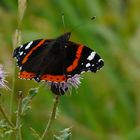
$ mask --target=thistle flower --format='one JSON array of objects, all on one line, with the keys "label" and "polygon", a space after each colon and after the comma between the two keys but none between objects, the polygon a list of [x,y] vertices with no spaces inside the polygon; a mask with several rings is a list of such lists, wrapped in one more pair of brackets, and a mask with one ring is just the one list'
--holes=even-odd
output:
[{"label": "thistle flower", "polygon": [[7,82],[5,79],[5,78],[7,75],[7,73],[3,70],[3,66],[1,64],[0,66],[0,88],[6,88],[7,89],[8,88],[6,84]]},{"label": "thistle flower", "polygon": [[64,82],[54,82],[46,81],[47,85],[51,90],[52,92],[58,95],[64,95],[66,91],[71,91],[71,90],[73,87],[77,89],[81,82],[80,83],[81,76],[80,78],[80,74],[77,74],[69,78]]}]

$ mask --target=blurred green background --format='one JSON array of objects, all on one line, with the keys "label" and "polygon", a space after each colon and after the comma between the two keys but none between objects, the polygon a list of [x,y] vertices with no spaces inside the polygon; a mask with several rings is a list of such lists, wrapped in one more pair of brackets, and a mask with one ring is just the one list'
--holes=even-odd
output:
[{"label": "blurred green background", "polygon": [[[82,83],[78,89],[79,90],[73,90],[72,96],[62,96],[59,106],[59,114],[50,131],[50,140],[52,139],[52,135],[67,127],[72,127],[72,140],[140,140],[140,61],[140,0],[62,0],[28,0],[27,7],[21,26],[22,36],[22,43],[41,38],[54,38],[64,33],[64,28],[62,21],[61,13],[64,12],[65,16],[66,31],[69,31],[73,28],[82,23],[86,23],[72,32],[71,40],[84,44],[95,50],[101,55],[105,62],[104,68],[96,74],[92,73],[87,73],[83,75]],[[12,55],[12,41],[13,35],[17,27],[17,9],[18,5],[16,0],[0,0],[0,62],[8,73],[8,85],[11,89],[13,76],[14,62]],[[34,140],[30,131],[30,126],[41,134],[44,129],[52,108],[53,100],[53,94],[44,86],[42,86],[39,92],[32,102],[32,108],[23,119],[23,127],[22,131],[23,139],[30,140]],[[14,96],[14,112],[17,104],[17,95],[19,90],[23,91],[25,95],[30,88],[38,86],[38,84],[33,81],[26,81],[16,78],[16,92]],[[4,106],[9,110],[9,103],[10,97],[8,91],[1,90],[2,94],[1,98]],[[88,20],[93,16],[98,17],[93,21]]]}]

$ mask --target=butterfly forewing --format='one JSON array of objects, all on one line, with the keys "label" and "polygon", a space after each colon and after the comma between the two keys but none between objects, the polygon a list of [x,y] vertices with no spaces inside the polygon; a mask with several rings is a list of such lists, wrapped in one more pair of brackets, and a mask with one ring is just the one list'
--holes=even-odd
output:
[{"label": "butterfly forewing", "polygon": [[[34,47],[35,48],[39,43],[42,39],[38,39],[40,40],[36,40],[32,41],[20,46],[21,47],[17,47],[14,51],[13,55],[17,60],[17,62],[18,66],[22,66],[23,65],[22,62],[27,55],[31,52],[31,49],[32,51]],[[50,42],[46,40],[42,46],[41,44],[41,47],[46,45],[46,47],[48,42]]]},{"label": "butterfly forewing", "polygon": [[[64,49],[62,49],[58,46],[53,43],[54,40],[45,40],[39,39],[41,40],[36,40],[25,44],[15,49],[13,56],[16,57],[18,66],[20,67],[20,73],[19,77],[23,78],[27,79],[26,78],[30,79],[34,77],[42,77],[44,75],[57,75],[58,78],[59,76],[64,74],[64,65],[66,57],[65,53],[65,47],[63,47]],[[60,48],[61,49],[56,49],[56,48]],[[42,79],[43,81],[43,78]]]},{"label": "butterfly forewing", "polygon": [[79,44],[69,41],[67,47],[68,45],[67,50],[67,56],[66,54],[67,58],[66,60],[67,62],[66,61],[67,69],[67,74],[70,75],[80,74],[84,72],[91,71],[91,72],[95,72],[101,68],[104,64],[103,60],[101,58],[96,52],[89,48],[83,45]]}]

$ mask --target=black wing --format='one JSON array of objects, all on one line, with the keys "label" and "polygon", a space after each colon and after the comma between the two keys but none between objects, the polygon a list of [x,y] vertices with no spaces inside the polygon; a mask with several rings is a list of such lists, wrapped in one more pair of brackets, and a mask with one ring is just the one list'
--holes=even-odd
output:
[{"label": "black wing", "polygon": [[63,75],[64,71],[65,52],[65,47],[63,46],[61,47],[56,45],[55,40],[45,40],[39,39],[41,40],[35,40],[20,46],[21,47],[16,48],[13,55],[17,60],[17,64],[20,68],[20,77],[23,78],[27,79],[27,78],[31,79],[32,78],[39,79],[42,75],[46,74],[55,75]]},{"label": "black wing", "polygon": [[104,66],[104,62],[102,58],[93,50],[81,44],[79,44],[69,41],[67,45],[66,52],[67,59],[66,57],[66,59],[67,75],[71,75],[80,74],[84,72],[91,71],[91,72],[95,72]]}]

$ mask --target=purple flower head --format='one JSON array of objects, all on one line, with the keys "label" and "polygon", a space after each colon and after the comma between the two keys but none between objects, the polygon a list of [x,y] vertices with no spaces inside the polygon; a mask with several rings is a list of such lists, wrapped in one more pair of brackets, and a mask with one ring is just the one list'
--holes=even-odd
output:
[{"label": "purple flower head", "polygon": [[79,74],[77,74],[69,78],[64,82],[52,82],[48,81],[46,82],[48,86],[54,94],[60,95],[64,95],[66,91],[70,91],[73,87],[77,89],[81,82],[80,81],[81,78]]},{"label": "purple flower head", "polygon": [[6,72],[4,72],[3,67],[4,66],[0,65],[0,88],[6,88],[7,89],[8,88],[6,84],[7,82],[5,79],[6,75],[7,76]]}]

